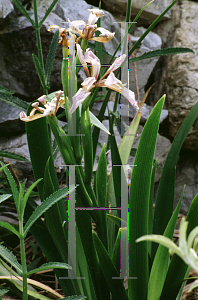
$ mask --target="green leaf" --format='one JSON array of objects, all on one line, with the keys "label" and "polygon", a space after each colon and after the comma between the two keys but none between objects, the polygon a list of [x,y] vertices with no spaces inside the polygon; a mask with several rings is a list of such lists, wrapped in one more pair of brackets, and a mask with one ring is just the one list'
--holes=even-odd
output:
[{"label": "green leaf", "polygon": [[89,112],[90,116],[90,120],[92,124],[102,130],[106,133],[110,135],[110,133],[102,123],[90,110]]},{"label": "green leaf", "polygon": [[26,111],[29,105],[28,103],[22,100],[17,97],[15,97],[10,94],[0,91],[0,100],[1,100],[13,106]]},{"label": "green leaf", "polygon": [[124,222],[124,225],[127,226],[127,223],[125,221],[118,217],[110,214],[107,214],[107,217],[111,220],[119,227],[121,226],[121,221]]},{"label": "green leaf", "polygon": [[18,216],[19,214],[19,198],[18,189],[16,184],[13,178],[13,177],[7,167],[5,167],[4,163],[0,161],[1,166],[4,167],[4,172],[6,176],[12,191],[13,196],[15,204],[17,211]]},{"label": "green leaf", "polygon": [[120,300],[120,299],[124,300],[128,300],[129,299],[127,295],[127,293],[124,286],[122,282],[119,278],[117,279],[113,279],[112,277],[119,277],[119,274],[116,269],[109,255],[104,246],[100,240],[94,232],[93,234],[93,238],[96,249],[99,259],[103,274],[108,285],[110,291],[112,295],[112,299],[116,300]]},{"label": "green leaf", "polygon": [[[96,173],[96,187],[97,203],[98,207],[105,207],[106,205],[106,198],[107,178],[107,166],[106,153],[105,144],[104,144],[101,152]],[[103,243],[106,249],[108,250],[107,224],[106,213],[105,209],[104,211],[101,210],[98,215],[97,220],[97,225],[96,223],[97,228],[97,232],[99,237]]]},{"label": "green leaf", "polygon": [[28,276],[35,273],[45,270],[54,269],[58,268],[61,269],[72,269],[72,267],[65,263],[55,262],[48,262],[50,263],[46,263],[42,265],[38,268],[32,270],[26,273],[27,277]]},{"label": "green leaf", "polygon": [[49,85],[50,77],[51,72],[53,64],[55,57],[55,55],[58,43],[59,35],[59,30],[57,30],[54,35],[52,39],[52,40],[49,51],[46,62],[45,69],[45,79],[47,87]]},{"label": "green leaf", "polygon": [[[180,127],[175,137],[168,154],[164,165],[158,189],[155,207],[154,217],[153,232],[155,234],[163,234],[163,233],[172,214],[173,209],[174,193],[174,184],[173,180],[175,172],[175,166],[176,166],[180,150],[187,135],[198,115],[198,103],[196,103],[187,116]],[[170,197],[170,193],[173,195]]]},{"label": "green leaf", "polygon": [[14,228],[15,227],[10,224],[6,222],[0,221],[0,226],[7,229],[12,232],[20,238],[21,236],[19,232]]},{"label": "green leaf", "polygon": [[42,180],[42,179],[43,178],[39,179],[35,182],[29,187],[20,203],[20,206],[21,216],[25,215],[24,214],[24,212],[27,200],[35,186]]},{"label": "green leaf", "polygon": [[[81,211],[77,210],[76,213],[76,222],[80,236],[80,238],[83,248],[89,269],[90,275],[96,296],[95,300],[109,299],[109,290],[99,263],[95,247],[94,246],[92,231],[92,225],[91,218],[88,212],[89,211]],[[82,206],[82,200],[77,198],[77,205]],[[82,276],[84,273],[82,269],[82,271]]]},{"label": "green leaf", "polygon": [[88,298],[85,296],[70,296],[65,298],[59,299],[62,300],[80,300]]},{"label": "green leaf", "polygon": [[33,53],[32,55],[36,70],[39,77],[40,81],[41,84],[43,89],[47,88],[46,87],[45,78],[41,65],[37,56]]},{"label": "green leaf", "polygon": [[6,289],[0,289],[0,296],[2,296],[8,292],[10,291]]},{"label": "green leaf", "polygon": [[24,15],[29,21],[32,25],[34,28],[35,25],[34,20],[31,19],[28,13],[21,3],[17,0],[13,0],[13,1],[21,11]]},{"label": "green leaf", "polygon": [[53,205],[60,200],[65,197],[70,193],[75,190],[75,186],[71,185],[69,190],[66,188],[61,189],[55,192],[45,200],[41,203],[41,205],[36,208],[36,209],[30,217],[26,224],[24,228],[24,237],[27,235],[28,231],[30,228],[39,217],[45,212]]},{"label": "green leaf", "polygon": [[12,194],[3,194],[5,195],[0,195],[0,203],[1,203],[6,200],[12,196]]},{"label": "green leaf", "polygon": [[129,298],[133,299],[146,299],[148,284],[148,277],[149,273],[148,264],[148,242],[144,242],[139,244],[135,243],[136,239],[144,235],[148,235],[148,221],[151,180],[154,155],[159,125],[160,116],[165,99],[165,94],[157,103],[153,109],[145,125],[141,135],[135,159],[134,164],[138,166],[133,168],[129,192],[129,269],[129,277],[138,277],[137,281],[128,279]]},{"label": "green leaf", "polygon": [[5,88],[6,87],[0,86],[0,92],[5,93],[9,95],[15,94],[14,93],[14,91],[10,91]]},{"label": "green leaf", "polygon": [[93,171],[93,151],[92,147],[89,146],[92,145],[92,134],[90,118],[89,112],[89,108],[87,108],[86,111],[86,120],[85,117],[85,112],[82,108],[81,113],[81,122],[82,134],[82,138],[84,154],[84,160],[85,176],[84,180],[85,184],[90,184],[91,182]]},{"label": "green leaf", "polygon": [[47,10],[44,17],[39,23],[39,27],[41,27],[41,26],[49,15],[53,9],[56,4],[57,4],[58,0],[54,0],[50,6]]},{"label": "green leaf", "polygon": [[29,163],[29,160],[22,156],[17,154],[6,151],[0,151],[0,155],[1,157],[5,157],[18,160],[21,161],[28,161]]},{"label": "green leaf", "polygon": [[[184,278],[187,276],[187,272],[188,266],[183,262],[181,258],[174,254],[172,258],[171,259],[170,263],[165,282],[163,288],[160,300],[165,300],[169,299],[171,300],[175,300],[179,292],[180,288],[183,283]],[[186,219],[189,223],[188,222],[187,236],[198,224],[197,212],[198,210],[198,193],[194,198],[190,206]],[[191,122],[191,119],[189,119],[189,122]],[[182,125],[186,122],[184,121]]]},{"label": "green leaf", "polygon": [[19,275],[23,274],[22,273],[22,267],[18,262],[16,256],[9,250],[5,247],[1,245],[0,246],[0,256],[2,256],[4,260],[5,260],[13,266],[11,267],[14,267]]},{"label": "green leaf", "polygon": [[113,128],[113,123],[112,116],[109,116],[109,125],[111,134],[110,139],[111,148],[112,164],[113,167],[112,168],[113,178],[114,188],[116,200],[116,206],[118,207],[120,206],[121,188],[121,172],[123,172],[123,168],[122,163],[118,149],[117,144],[114,133]]},{"label": "green leaf", "polygon": [[179,47],[174,47],[176,48],[170,48],[154,50],[154,51],[147,52],[139,56],[134,57],[129,59],[129,63],[139,61],[141,60],[150,58],[159,56],[163,56],[179,54],[184,53],[194,53],[194,51],[192,49]]},{"label": "green leaf", "polygon": [[[118,273],[120,273],[120,265],[123,262],[120,262],[121,246],[120,248],[121,244],[129,245],[128,244],[128,232],[127,228],[119,228],[119,229],[114,246],[113,251],[112,257],[112,261],[114,264]],[[126,266],[122,266],[121,268],[122,268],[121,272],[123,272],[123,268]],[[127,265],[126,268],[128,267]]]},{"label": "green leaf", "polygon": [[[160,299],[160,297],[164,283],[167,272],[169,260],[170,255],[168,249],[160,245],[158,248],[152,267],[149,279],[148,292],[147,299],[150,300],[155,300]],[[178,215],[183,197],[184,189],[183,190],[179,202],[168,224],[164,233],[164,237],[166,237],[172,240],[173,235]]]}]

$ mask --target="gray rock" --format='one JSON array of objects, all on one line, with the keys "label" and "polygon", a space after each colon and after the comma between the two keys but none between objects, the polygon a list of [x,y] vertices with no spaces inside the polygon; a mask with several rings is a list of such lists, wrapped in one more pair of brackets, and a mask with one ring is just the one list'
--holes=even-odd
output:
[{"label": "gray rock", "polygon": [[[126,115],[128,119],[128,121],[134,118],[137,112],[137,110],[133,108],[130,104],[128,105],[122,104],[122,112],[124,112],[124,114],[123,119],[121,114],[121,120],[126,122]],[[141,124],[145,124],[153,108],[153,107],[150,106],[144,103],[142,110],[141,118],[140,122]],[[102,106],[102,102],[95,102],[91,110],[94,115],[98,116],[100,110]],[[162,109],[162,112],[160,118],[160,125],[168,116],[168,110],[164,109]],[[113,111],[114,103],[113,101],[109,101],[108,103],[108,107],[110,111]],[[106,117],[104,118],[108,118],[108,112],[107,108],[106,108],[104,116]],[[118,104],[117,111],[121,113],[119,105]],[[128,117],[129,115],[129,119]]]},{"label": "gray rock", "polygon": [[[185,117],[198,100],[198,92],[197,75],[198,61],[197,56],[198,50],[197,33],[196,29],[198,25],[197,21],[198,3],[190,1],[183,1],[183,3],[180,7],[176,5],[173,10],[173,16],[171,20],[159,25],[159,30],[156,31],[160,34],[167,29],[166,33],[162,35],[163,43],[169,47],[187,47],[191,49],[195,52],[194,54],[190,53],[181,54],[165,57],[162,69],[162,61],[157,70],[155,76],[155,85],[154,87],[155,97],[153,97],[155,103],[161,94],[166,94],[166,99],[165,104],[169,114],[169,135],[174,138],[180,127]],[[195,121],[184,143],[183,148],[190,149],[196,151],[198,150],[198,122]]]},{"label": "gray rock", "polygon": [[22,132],[25,132],[25,123],[21,121],[20,122],[19,115],[22,110],[19,109],[7,103],[0,100],[0,136],[15,135],[16,135]]},{"label": "gray rock", "polygon": [[14,9],[14,5],[13,7],[12,1],[8,0],[0,0],[0,19],[5,19]]},{"label": "gray rock", "polygon": [[[161,0],[157,0],[147,6],[142,13],[139,18],[138,23],[141,23],[145,25],[150,25],[156,18],[158,16],[170,5],[172,1],[171,0],[159,1]],[[125,21],[126,12],[127,6],[127,0],[109,0],[107,1],[103,0],[103,3],[106,9],[112,13],[121,21]],[[148,1],[144,0],[139,1],[137,0],[133,0],[132,2],[131,15],[131,20],[133,20],[141,9],[147,4],[148,4]],[[167,12],[165,16],[164,16],[162,20],[169,18],[170,18],[171,13]]]}]

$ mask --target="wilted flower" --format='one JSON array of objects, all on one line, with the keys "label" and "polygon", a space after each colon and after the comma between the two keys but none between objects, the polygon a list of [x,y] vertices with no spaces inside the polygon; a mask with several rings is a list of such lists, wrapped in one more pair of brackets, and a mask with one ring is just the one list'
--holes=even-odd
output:
[{"label": "wilted flower", "polygon": [[196,236],[198,233],[198,226],[193,229],[188,236],[188,239],[186,239],[186,235],[188,223],[185,219],[186,218],[182,218],[182,220],[180,224],[179,237],[179,247],[171,240],[168,238],[164,236],[158,235],[149,235],[143,236],[137,239],[136,242],[138,242],[147,240],[155,242],[160,244],[168,248],[170,253],[172,254],[174,253],[178,255],[181,259],[198,273],[198,259],[197,255],[195,251],[192,247]]},{"label": "wilted flower", "polygon": [[[84,21],[80,20],[72,21],[68,20],[70,28],[68,30],[76,33],[80,35],[83,39],[88,41],[90,40],[94,40],[99,42],[106,43],[110,41],[114,36],[115,33],[112,33],[105,29],[101,27],[97,27],[96,23],[98,19],[104,15],[104,13],[102,10],[96,9],[89,9],[87,10],[91,13],[90,14],[87,24]],[[96,31],[100,31],[101,33],[99,37],[93,37],[93,36]],[[78,28],[81,26],[84,26],[82,30]]]},{"label": "wilted flower", "polygon": [[[37,102],[32,103],[32,107],[33,107],[32,111],[30,112],[30,116],[27,116],[25,112],[21,112],[20,115],[20,120],[27,122],[29,122],[40,118],[45,117],[49,115],[55,115],[59,107],[63,105],[65,102],[65,98],[60,96],[65,92],[61,91],[59,91],[55,93],[56,97],[51,100],[51,102],[47,102],[46,104],[45,98],[46,100],[46,95],[41,96],[38,100]],[[42,103],[45,108],[39,106],[39,103]],[[36,113],[36,112],[40,112],[41,113]]]},{"label": "wilted flower", "polygon": [[[121,66],[122,62],[125,60],[126,56],[125,54],[117,58],[107,71],[101,78],[98,82],[97,80],[99,75],[101,64],[100,66],[100,61],[98,58],[91,50],[87,49],[84,56],[81,47],[77,43],[77,50],[78,56],[83,67],[88,77],[83,81],[82,86],[78,91],[73,97],[73,104],[70,110],[70,113],[73,113],[80,104],[91,94],[90,90],[95,87],[106,87],[116,91],[122,94],[131,104],[133,106],[137,109],[139,108],[135,99],[135,94],[130,90],[126,88],[124,84],[119,80],[115,76],[113,72],[114,71]],[[91,64],[91,78],[90,75],[87,63]],[[109,75],[106,79],[103,78]]]}]

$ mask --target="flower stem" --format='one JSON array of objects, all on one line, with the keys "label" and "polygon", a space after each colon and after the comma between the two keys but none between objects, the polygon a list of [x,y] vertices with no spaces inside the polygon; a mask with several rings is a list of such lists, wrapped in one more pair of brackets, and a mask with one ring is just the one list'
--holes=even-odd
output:
[{"label": "flower stem", "polygon": [[[34,10],[35,26],[36,36],[38,51],[39,60],[40,64],[43,74],[45,73],[44,68],[43,56],[42,52],[42,48],[40,34],[40,26],[38,20],[37,2],[37,0],[33,0]],[[47,88],[45,87],[43,87],[43,90],[44,94],[47,94]]]}]

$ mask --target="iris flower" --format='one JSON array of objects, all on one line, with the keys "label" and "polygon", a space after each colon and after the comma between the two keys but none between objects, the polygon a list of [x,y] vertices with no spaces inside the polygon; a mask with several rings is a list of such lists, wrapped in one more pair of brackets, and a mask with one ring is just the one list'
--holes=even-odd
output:
[{"label": "iris flower", "polygon": [[[82,20],[70,21],[68,18],[69,26],[68,32],[69,31],[79,34],[78,35],[85,40],[89,41],[90,40],[94,40],[99,42],[106,43],[110,41],[114,36],[115,33],[112,33],[105,29],[101,27],[97,27],[96,23],[98,19],[104,15],[104,11],[97,9],[89,9],[87,10],[91,13],[90,14],[87,24]],[[93,37],[93,36],[96,31],[100,31],[101,33],[99,37]],[[81,26],[84,26],[82,30],[78,28]]]},{"label": "iris flower", "polygon": [[[81,83],[82,87],[78,91],[73,97],[73,104],[69,112],[73,113],[76,109],[91,93],[91,89],[98,87],[106,87],[111,89],[122,94],[129,102],[133,106],[138,110],[138,106],[136,101],[134,92],[133,92],[125,87],[125,84],[122,84],[122,82],[116,78],[113,72],[120,67],[123,61],[125,60],[126,56],[125,54],[117,58],[104,75],[98,80],[101,64],[100,66],[100,61],[98,58],[91,50],[87,49],[84,55],[82,50],[79,44],[77,44],[77,50],[78,56],[83,67],[88,77]],[[91,64],[91,77],[88,67],[87,63]],[[108,76],[105,80],[104,78],[108,75]]]},{"label": "iris flower", "polygon": [[[20,115],[20,120],[27,122],[28,122],[44,117],[52,115],[55,115],[59,107],[63,105],[65,102],[65,98],[60,96],[65,92],[61,91],[59,91],[55,93],[56,97],[51,100],[51,102],[47,102],[46,104],[45,98],[46,100],[46,95],[41,96],[38,100],[37,102],[32,103],[32,107],[33,107],[32,111],[30,112],[30,116],[27,116],[25,112],[21,112]],[[42,103],[45,108],[39,106],[39,103]],[[36,113],[36,112],[40,112],[41,113]]]}]

